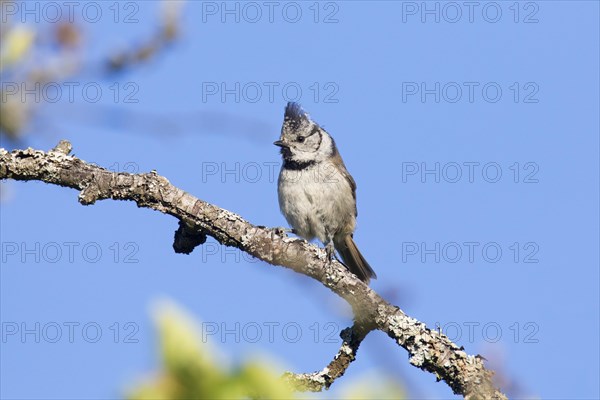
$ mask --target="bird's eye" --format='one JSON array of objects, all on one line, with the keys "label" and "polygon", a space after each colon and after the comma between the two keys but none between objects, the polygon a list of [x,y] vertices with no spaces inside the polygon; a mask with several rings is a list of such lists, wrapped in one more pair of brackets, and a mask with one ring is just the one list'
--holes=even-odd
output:
[{"label": "bird's eye", "polygon": [[297,139],[298,142],[303,143],[305,139],[305,137],[299,136]]}]

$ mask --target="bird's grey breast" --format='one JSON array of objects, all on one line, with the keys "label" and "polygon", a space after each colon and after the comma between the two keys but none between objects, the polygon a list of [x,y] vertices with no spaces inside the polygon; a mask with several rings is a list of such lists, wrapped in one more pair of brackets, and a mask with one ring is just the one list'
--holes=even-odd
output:
[{"label": "bird's grey breast", "polygon": [[353,188],[350,183],[336,165],[326,162],[320,162],[300,170],[296,170],[283,167],[280,173],[278,185],[279,204],[282,212],[288,222],[302,238],[310,240],[316,237],[324,243],[332,236],[341,232],[350,233],[354,230],[355,222],[355,202]]}]

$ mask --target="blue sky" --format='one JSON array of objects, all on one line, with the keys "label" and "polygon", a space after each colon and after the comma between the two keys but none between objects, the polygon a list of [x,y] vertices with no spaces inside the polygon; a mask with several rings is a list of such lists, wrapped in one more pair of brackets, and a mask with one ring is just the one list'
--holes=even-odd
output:
[{"label": "blue sky", "polygon": [[[154,169],[180,188],[260,225],[285,226],[278,208],[274,174],[281,162],[275,145],[286,101],[295,99],[332,134],[358,186],[358,228],[354,239],[379,276],[372,287],[412,316],[443,330],[470,353],[482,353],[512,386],[513,397],[598,398],[599,354],[599,192],[598,3],[590,1],[558,2],[476,2],[472,9],[460,2],[358,2],[278,3],[271,10],[262,3],[227,3],[229,14],[220,2],[190,2],[185,5],[181,39],[155,61],[106,79],[77,77],[78,88],[92,83],[103,90],[96,104],[77,88],[73,103],[66,97],[40,109],[39,123],[30,126],[25,144],[48,150],[62,138],[70,140],[78,157],[118,171],[145,172]],[[322,369],[339,348],[339,330],[351,324],[348,307],[318,283],[209,242],[188,256],[174,254],[171,246],[176,219],[126,203],[105,200],[87,208],[77,204],[77,192],[37,182],[4,182],[2,209],[1,319],[2,323],[1,398],[118,398],[131,383],[157,368],[156,339],[149,311],[158,299],[170,298],[197,318],[223,353],[236,362],[263,353],[298,373]],[[366,338],[355,362],[329,392],[303,397],[334,398],[359,380],[377,386],[376,372],[401,381],[413,398],[453,398],[450,388],[408,364],[406,352],[379,332]],[[155,1],[128,8],[121,2],[118,17],[108,1],[97,23],[87,22],[77,13],[91,45],[84,51],[95,61],[109,50],[126,46],[154,31],[160,6]],[[56,325],[63,335],[52,344]],[[259,341],[252,340],[256,326],[261,328]],[[124,23],[128,15],[138,22]],[[22,327],[34,332],[22,336]]]}]

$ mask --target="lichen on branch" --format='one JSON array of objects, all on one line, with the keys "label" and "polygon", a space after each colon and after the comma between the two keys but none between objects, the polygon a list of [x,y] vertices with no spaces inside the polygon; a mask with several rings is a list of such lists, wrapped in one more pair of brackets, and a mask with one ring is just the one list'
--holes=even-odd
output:
[{"label": "lichen on branch", "polygon": [[88,206],[100,200],[107,199],[135,201],[138,206],[153,209],[177,218],[180,224],[175,237],[174,249],[179,252],[189,253],[197,246],[203,244],[207,234],[223,245],[235,247],[270,264],[282,266],[315,279],[348,302],[352,307],[355,318],[354,326],[342,331],[343,344],[331,363],[323,370],[309,374],[287,374],[283,377],[298,390],[316,391],[328,388],[334,380],[340,377],[354,360],[361,341],[372,330],[382,330],[399,345],[408,351],[410,364],[435,375],[438,380],[442,380],[457,394],[463,395],[467,399],[507,399],[492,383],[493,372],[485,368],[482,357],[469,355],[443,334],[408,316],[399,308],[390,304],[336,261],[330,262],[324,250],[303,240],[289,237],[282,230],[253,225],[237,214],[201,200],[174,186],[165,178],[155,172],[135,174],[113,172],[70,155],[71,144],[63,140],[53,149],[47,152],[31,149],[8,151],[0,148],[0,178],[24,181],[39,181],[79,190],[79,203]]}]

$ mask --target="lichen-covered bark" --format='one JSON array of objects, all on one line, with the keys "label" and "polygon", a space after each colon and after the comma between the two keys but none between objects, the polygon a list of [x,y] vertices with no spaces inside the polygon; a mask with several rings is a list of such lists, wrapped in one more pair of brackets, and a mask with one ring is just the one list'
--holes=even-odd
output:
[{"label": "lichen-covered bark", "polygon": [[329,262],[324,250],[299,239],[289,237],[281,230],[252,225],[238,215],[201,200],[172,185],[168,180],[154,172],[143,174],[115,173],[70,155],[71,144],[63,141],[49,152],[31,149],[8,151],[0,148],[0,179],[10,179],[23,181],[36,180],[79,190],[79,202],[88,206],[99,200],[107,199],[135,201],[139,207],[147,207],[176,217],[180,222],[175,235],[174,249],[178,252],[189,253],[210,235],[223,245],[236,247],[270,264],[283,266],[315,279],[351,304],[355,315],[355,325],[342,331],[343,344],[331,363],[321,371],[309,374],[286,374],[285,378],[299,390],[317,391],[330,386],[333,381],[342,375],[354,359],[360,343],[371,330],[377,329],[386,333],[410,354],[410,364],[436,375],[437,379],[445,381],[455,393],[470,399],[503,399],[507,398],[492,385],[492,372],[485,368],[481,357],[468,355],[444,335],[429,329],[422,323],[408,316],[398,308],[388,303],[338,262]]},{"label": "lichen-covered bark", "polygon": [[335,380],[343,375],[350,364],[355,360],[356,354],[361,343],[370,330],[366,325],[358,323],[352,327],[342,330],[340,336],[343,340],[342,346],[331,362],[323,370],[312,373],[298,374],[288,373],[284,374],[284,378],[297,390],[302,391],[320,391],[323,389],[328,389]]}]

